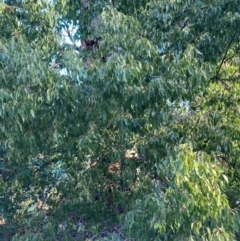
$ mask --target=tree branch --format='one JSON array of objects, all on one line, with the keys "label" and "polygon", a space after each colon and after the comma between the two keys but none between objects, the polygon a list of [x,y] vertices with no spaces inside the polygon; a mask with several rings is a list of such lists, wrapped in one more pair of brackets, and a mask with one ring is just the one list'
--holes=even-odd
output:
[{"label": "tree branch", "polygon": [[67,23],[63,20],[62,21],[65,26],[65,28],[64,29],[67,34],[68,37],[72,43],[75,49],[75,50],[79,51],[81,47],[77,46],[75,42],[74,42],[71,34]]},{"label": "tree branch", "polygon": [[225,61],[227,56],[227,54],[230,48],[237,33],[237,32],[236,30],[232,37],[229,43],[222,59],[220,64],[218,68],[215,76],[219,78],[219,75],[221,68]]}]

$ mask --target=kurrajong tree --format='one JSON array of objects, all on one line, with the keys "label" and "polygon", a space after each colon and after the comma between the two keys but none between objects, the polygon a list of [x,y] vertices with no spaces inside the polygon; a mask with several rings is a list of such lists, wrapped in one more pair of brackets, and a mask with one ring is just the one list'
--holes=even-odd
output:
[{"label": "kurrajong tree", "polygon": [[86,240],[90,238],[98,240],[204,240],[235,240],[239,239],[240,167],[239,151],[240,145],[240,98],[239,72],[240,60],[240,6],[238,0],[202,0],[140,1],[120,0],[116,1],[28,0],[4,0],[0,4],[0,185],[1,234],[5,239],[20,240]]}]

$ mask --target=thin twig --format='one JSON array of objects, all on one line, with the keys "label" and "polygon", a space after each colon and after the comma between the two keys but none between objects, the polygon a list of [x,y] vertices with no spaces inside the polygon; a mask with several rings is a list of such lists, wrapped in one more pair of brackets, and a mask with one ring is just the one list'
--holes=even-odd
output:
[{"label": "thin twig", "polygon": [[57,68],[62,64],[64,63],[62,62],[57,63],[53,64],[49,67],[52,68]]},{"label": "thin twig", "polygon": [[224,63],[225,63],[234,58],[235,56],[236,58],[236,54],[237,56],[239,49],[240,51],[240,46],[237,46],[236,50],[235,48],[235,54],[234,54],[228,58],[225,59]]},{"label": "thin twig", "polygon": [[210,79],[215,80],[216,80],[220,81],[224,86],[225,84],[226,89],[230,88],[230,86],[225,82],[224,81],[224,80],[220,78],[220,77],[215,75],[215,76]]},{"label": "thin twig", "polygon": [[63,20],[61,21],[64,23],[65,27],[65,29],[64,29],[67,34],[68,37],[72,43],[75,49],[75,50],[79,51],[81,47],[77,46],[75,42],[74,42],[72,37],[71,34],[70,29],[69,31],[68,24]]},{"label": "thin twig", "polygon": [[[174,19],[171,23],[171,25],[174,25],[182,16],[182,12],[184,14],[194,9],[194,8],[189,7],[185,9],[181,12],[181,15],[180,15]],[[209,8],[206,6],[202,7],[198,10],[203,10]]]},{"label": "thin twig", "polygon": [[219,75],[221,68],[224,63],[226,59],[227,54],[230,48],[237,33],[237,32],[236,30],[232,37],[225,52],[220,64],[218,68],[215,76],[218,77],[219,77]]},{"label": "thin twig", "polygon": [[23,8],[14,6],[8,5],[4,3],[3,4],[4,7],[12,10],[17,9],[23,10]]}]

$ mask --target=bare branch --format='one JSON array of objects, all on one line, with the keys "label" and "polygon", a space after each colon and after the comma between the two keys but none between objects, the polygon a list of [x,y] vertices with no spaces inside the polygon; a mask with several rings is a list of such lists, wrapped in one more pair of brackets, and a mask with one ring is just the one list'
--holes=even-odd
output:
[{"label": "bare branch", "polygon": [[237,32],[236,30],[232,37],[229,43],[222,59],[220,64],[218,68],[215,76],[219,76],[219,75],[221,68],[225,61],[227,56],[227,54],[232,44],[235,37],[236,37]]},{"label": "bare branch", "polygon": [[67,34],[68,39],[69,38],[73,45],[75,49],[76,50],[78,51],[82,48],[79,46],[77,46],[73,39],[70,31],[69,28],[68,24],[63,20],[62,21],[65,26],[65,28],[64,29]]}]

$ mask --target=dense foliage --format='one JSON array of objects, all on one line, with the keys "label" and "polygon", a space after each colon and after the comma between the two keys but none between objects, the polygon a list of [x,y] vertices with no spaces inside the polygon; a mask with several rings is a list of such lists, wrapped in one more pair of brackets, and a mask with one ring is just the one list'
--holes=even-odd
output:
[{"label": "dense foliage", "polygon": [[240,235],[240,133],[239,129],[240,121],[240,9],[239,0],[182,0],[149,0],[83,1],[61,0],[5,0],[0,3],[0,189],[0,234],[6,240],[206,240],[238,240]]}]

